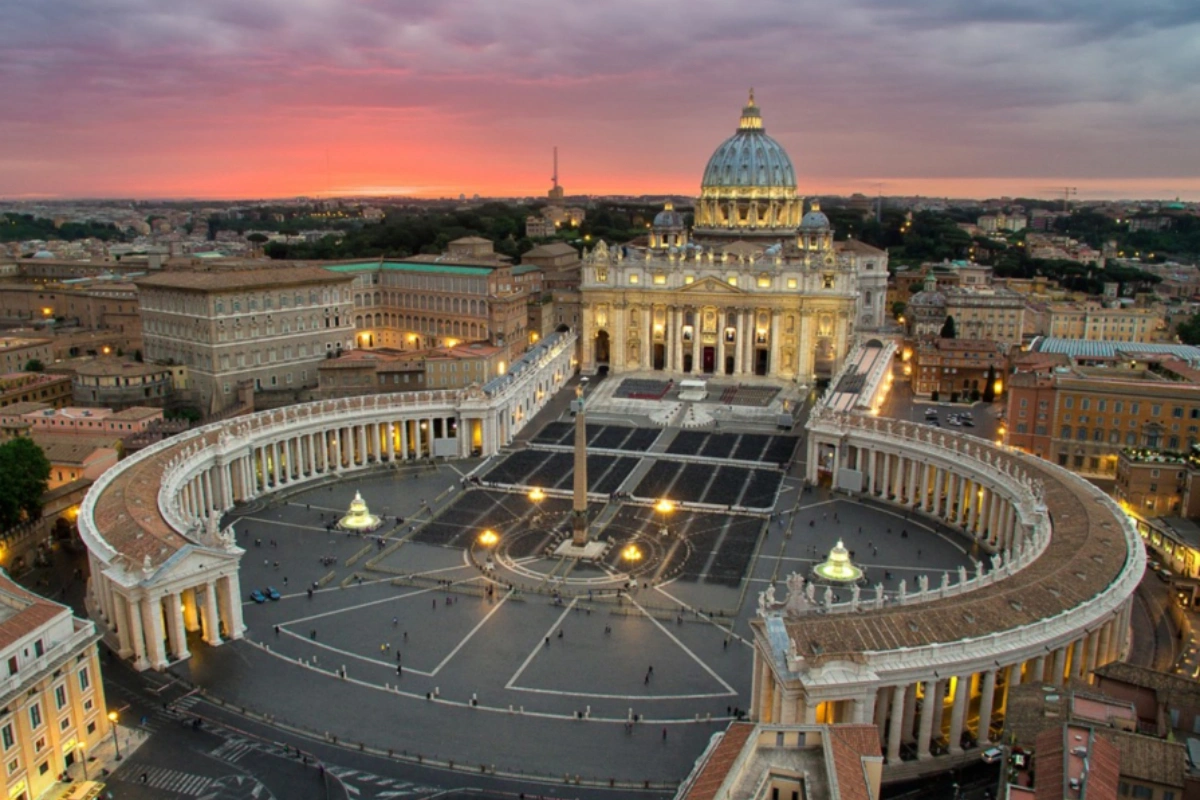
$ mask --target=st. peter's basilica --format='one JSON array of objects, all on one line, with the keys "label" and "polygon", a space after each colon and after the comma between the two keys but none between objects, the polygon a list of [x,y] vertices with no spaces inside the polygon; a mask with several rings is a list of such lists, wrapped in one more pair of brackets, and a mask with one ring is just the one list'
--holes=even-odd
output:
[{"label": "st. peter's basilica", "polygon": [[692,231],[670,203],[654,218],[646,246],[599,244],[584,257],[582,280],[582,366],[584,373],[656,371],[678,375],[762,376],[805,383],[833,375],[859,333],[876,330],[884,323],[887,270],[887,253],[854,240],[834,242],[829,221],[814,200],[805,214],[792,163],[784,148],[765,133],[762,116],[751,92],[736,133],[716,148],[704,172]]}]

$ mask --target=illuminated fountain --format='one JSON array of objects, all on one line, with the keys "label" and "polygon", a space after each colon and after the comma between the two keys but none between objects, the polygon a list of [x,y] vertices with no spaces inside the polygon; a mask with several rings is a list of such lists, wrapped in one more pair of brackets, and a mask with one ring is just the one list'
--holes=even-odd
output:
[{"label": "illuminated fountain", "polygon": [[836,583],[854,583],[860,580],[863,575],[862,570],[851,563],[849,551],[844,547],[843,541],[839,540],[831,550],[828,558],[825,562],[814,567],[814,571],[817,577],[826,581]]},{"label": "illuminated fountain", "polygon": [[349,506],[348,513],[341,518],[337,524],[338,529],[358,532],[375,530],[381,523],[381,518],[370,513],[368,508],[360,493],[356,492],[355,497]]}]

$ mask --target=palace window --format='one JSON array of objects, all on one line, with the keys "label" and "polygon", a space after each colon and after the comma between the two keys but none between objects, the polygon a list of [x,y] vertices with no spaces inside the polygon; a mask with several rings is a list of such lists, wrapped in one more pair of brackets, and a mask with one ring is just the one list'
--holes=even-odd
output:
[{"label": "palace window", "polygon": [[653,285],[666,285],[667,281],[665,273],[655,273],[653,276]]}]

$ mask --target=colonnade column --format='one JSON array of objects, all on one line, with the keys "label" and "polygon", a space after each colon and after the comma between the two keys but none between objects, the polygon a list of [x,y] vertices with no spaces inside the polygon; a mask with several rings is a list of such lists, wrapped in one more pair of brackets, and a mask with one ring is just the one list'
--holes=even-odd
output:
[{"label": "colonnade column", "polygon": [[154,669],[160,669],[166,666],[167,662],[164,653],[164,636],[161,603],[161,598],[143,597],[139,604],[142,616],[143,629],[145,633],[149,666]]},{"label": "colonnade column", "polygon": [[951,753],[957,754],[962,752],[962,737],[966,708],[968,703],[971,674],[956,676],[955,685],[955,692],[951,712],[951,719],[949,747]]},{"label": "colonnade column", "polygon": [[217,646],[221,644],[219,615],[215,582],[209,581],[205,587],[204,632],[204,639],[210,646]]},{"label": "colonnade column", "polygon": [[1056,686],[1063,685],[1065,676],[1067,652],[1065,647],[1059,647],[1054,653],[1052,669],[1052,678],[1051,683]]},{"label": "colonnade column", "polygon": [[918,760],[925,760],[931,758],[930,751],[935,705],[940,713],[941,697],[935,697],[937,681],[926,678],[923,682],[923,699],[919,724],[918,741]]},{"label": "colonnade column", "polygon": [[167,596],[168,610],[168,636],[171,647],[171,654],[174,658],[182,660],[190,656],[186,639],[186,628],[184,620],[182,607],[183,603],[180,593],[172,593]]},{"label": "colonnade column", "polygon": [[[904,717],[906,685],[899,685],[892,687],[891,717],[888,731],[886,757],[887,763],[894,764],[899,763]],[[876,701],[882,704],[883,698],[881,697]]]},{"label": "colonnade column", "polygon": [[[981,745],[990,742],[990,729],[994,699],[997,673],[995,669],[984,672],[981,693],[979,716],[979,725],[977,739]],[[1016,673],[1020,675],[1020,664],[1016,668]]]}]

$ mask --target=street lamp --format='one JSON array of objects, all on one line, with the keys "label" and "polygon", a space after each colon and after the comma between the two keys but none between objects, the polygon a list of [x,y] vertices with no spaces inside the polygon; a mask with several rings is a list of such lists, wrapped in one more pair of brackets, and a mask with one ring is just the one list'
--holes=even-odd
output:
[{"label": "street lamp", "polygon": [[108,718],[110,721],[110,727],[112,732],[115,752],[115,760],[120,761],[122,758],[119,748],[119,741],[117,731],[117,725],[118,715],[116,711],[108,711]]},{"label": "street lamp", "polygon": [[534,523],[536,524],[540,519],[540,503],[546,496],[543,490],[539,487],[535,487],[528,493],[528,497],[535,506]]},{"label": "street lamp", "polygon": [[493,547],[499,540],[499,536],[493,529],[485,529],[480,535],[478,539],[479,543],[485,547]]},{"label": "street lamp", "polygon": [[675,505],[664,497],[655,504],[654,509],[662,515],[662,524],[661,533],[664,537],[668,535],[668,531],[666,519],[669,514],[675,510]]}]

